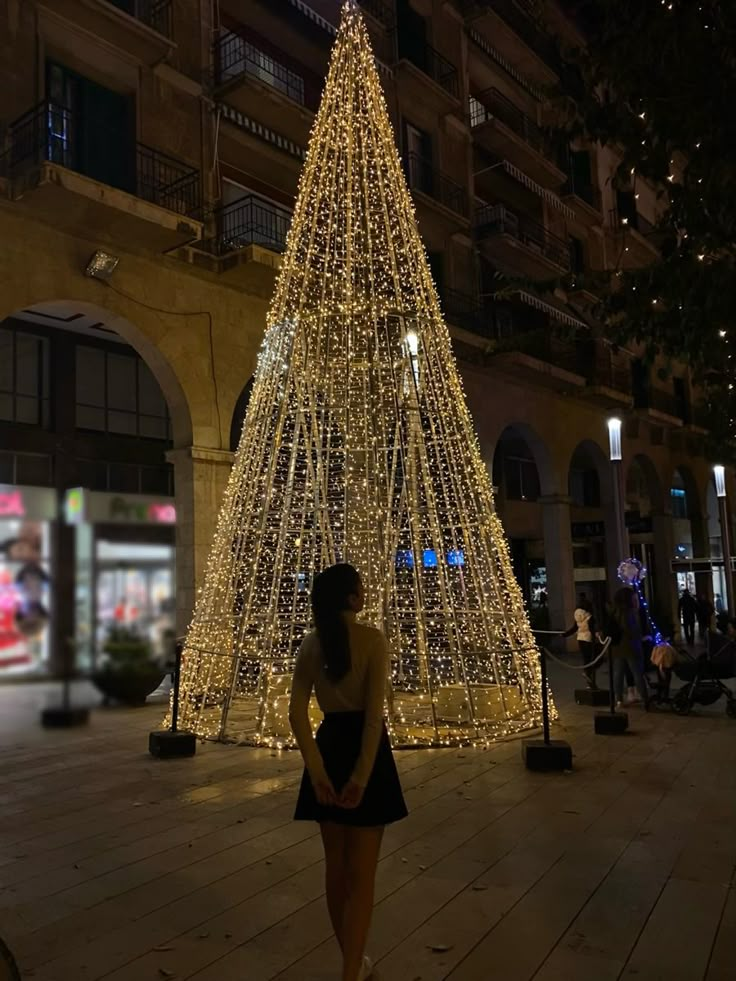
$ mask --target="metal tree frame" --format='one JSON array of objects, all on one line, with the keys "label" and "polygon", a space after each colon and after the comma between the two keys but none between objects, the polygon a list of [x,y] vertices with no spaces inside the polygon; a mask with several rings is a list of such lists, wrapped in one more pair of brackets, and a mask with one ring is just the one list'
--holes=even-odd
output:
[{"label": "metal tree frame", "polygon": [[221,508],[215,540],[184,649],[181,702],[182,725],[204,736],[273,747],[292,744],[287,715],[291,672],[301,639],[310,628],[309,589],[315,572],[337,561],[350,561],[360,569],[367,594],[364,618],[385,630],[393,657],[388,689],[389,720],[395,745],[438,745],[494,739],[540,725],[541,701],[538,655],[494,504],[490,476],[482,459],[401,166],[367,34],[357,3],[346,4],[308,153],[240,444]]}]

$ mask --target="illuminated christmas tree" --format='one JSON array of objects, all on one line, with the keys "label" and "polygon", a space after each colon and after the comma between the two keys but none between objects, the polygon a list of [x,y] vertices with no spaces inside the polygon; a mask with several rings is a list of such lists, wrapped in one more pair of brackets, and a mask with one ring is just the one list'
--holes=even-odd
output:
[{"label": "illuminated christmas tree", "polygon": [[310,144],[243,432],[221,510],[213,548],[184,651],[182,722],[200,735],[263,745],[289,744],[287,712],[291,673],[298,646],[310,625],[309,589],[315,572],[337,561],[350,561],[361,571],[367,595],[364,619],[384,629],[393,655],[387,705],[394,744],[436,744],[491,739],[538,725],[541,712],[538,657],[500,523],[494,511],[491,479],[481,457],[398,155],[365,25],[355,2],[347,2]]}]

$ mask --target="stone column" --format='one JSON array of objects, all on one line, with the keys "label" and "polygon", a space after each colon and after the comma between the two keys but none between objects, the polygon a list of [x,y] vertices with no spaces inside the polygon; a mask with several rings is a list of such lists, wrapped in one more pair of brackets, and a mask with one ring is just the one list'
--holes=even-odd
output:
[{"label": "stone column", "polygon": [[671,514],[666,512],[652,514],[652,527],[654,542],[654,555],[655,591],[654,596],[658,610],[663,614],[669,616],[677,628],[678,622],[678,599],[675,576],[670,565],[674,557],[674,532]]},{"label": "stone column", "polygon": [[202,577],[213,540],[222,497],[231,471],[233,456],[229,451],[192,447],[170,451],[166,456],[174,466],[175,488],[177,514],[176,537],[176,580],[177,608],[176,625],[177,635],[183,634],[189,624],[194,607],[196,591],[202,584]]},{"label": "stone column", "polygon": [[562,629],[571,625],[576,602],[571,527],[570,498],[562,495],[550,495],[539,499],[542,507],[548,601],[551,629]]}]

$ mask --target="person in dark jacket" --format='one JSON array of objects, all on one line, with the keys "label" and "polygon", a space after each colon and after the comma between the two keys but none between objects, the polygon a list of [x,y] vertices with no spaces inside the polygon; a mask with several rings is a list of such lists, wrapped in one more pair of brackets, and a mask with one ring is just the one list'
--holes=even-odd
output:
[{"label": "person in dark jacket", "polygon": [[[588,664],[595,659],[597,629],[592,607],[583,594],[581,595],[578,606],[574,612],[574,623],[569,629],[561,634],[562,637],[569,637],[575,634],[581,656],[584,665]],[[596,675],[595,667],[584,668],[588,689],[597,690]]]},{"label": "person in dark jacket", "polygon": [[678,607],[679,615],[683,625],[686,643],[693,646],[695,638],[695,626],[697,611],[697,604],[695,599],[686,587],[680,598]]},{"label": "person in dark jacket", "polygon": [[616,592],[613,599],[613,605],[606,622],[606,633],[611,639],[614,674],[614,689],[617,705],[624,705],[624,688],[626,677],[626,666],[631,671],[641,700],[646,709],[650,703],[643,671],[643,640],[640,619],[638,598],[636,592],[629,587],[623,587]]},{"label": "person in dark jacket", "polygon": [[700,594],[697,599],[696,606],[696,615],[700,640],[705,641],[709,633],[714,612],[713,605],[705,594]]}]

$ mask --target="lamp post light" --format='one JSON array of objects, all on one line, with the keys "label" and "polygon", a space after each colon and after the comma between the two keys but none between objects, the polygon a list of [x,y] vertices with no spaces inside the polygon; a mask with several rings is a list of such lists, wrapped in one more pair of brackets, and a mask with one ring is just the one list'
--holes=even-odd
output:
[{"label": "lamp post light", "polygon": [[723,465],[715,465],[713,468],[716,492],[719,505],[719,513],[721,529],[722,548],[724,565],[727,605],[729,616],[733,616],[735,611],[731,553],[731,539],[726,490],[725,469]]},{"label": "lamp post light", "polygon": [[622,423],[620,418],[613,417],[608,420],[609,446],[609,457],[612,465],[613,485],[613,505],[615,514],[616,532],[616,545],[618,552],[618,559],[615,565],[624,560],[627,556],[628,547],[625,522],[623,478],[622,451]]}]

